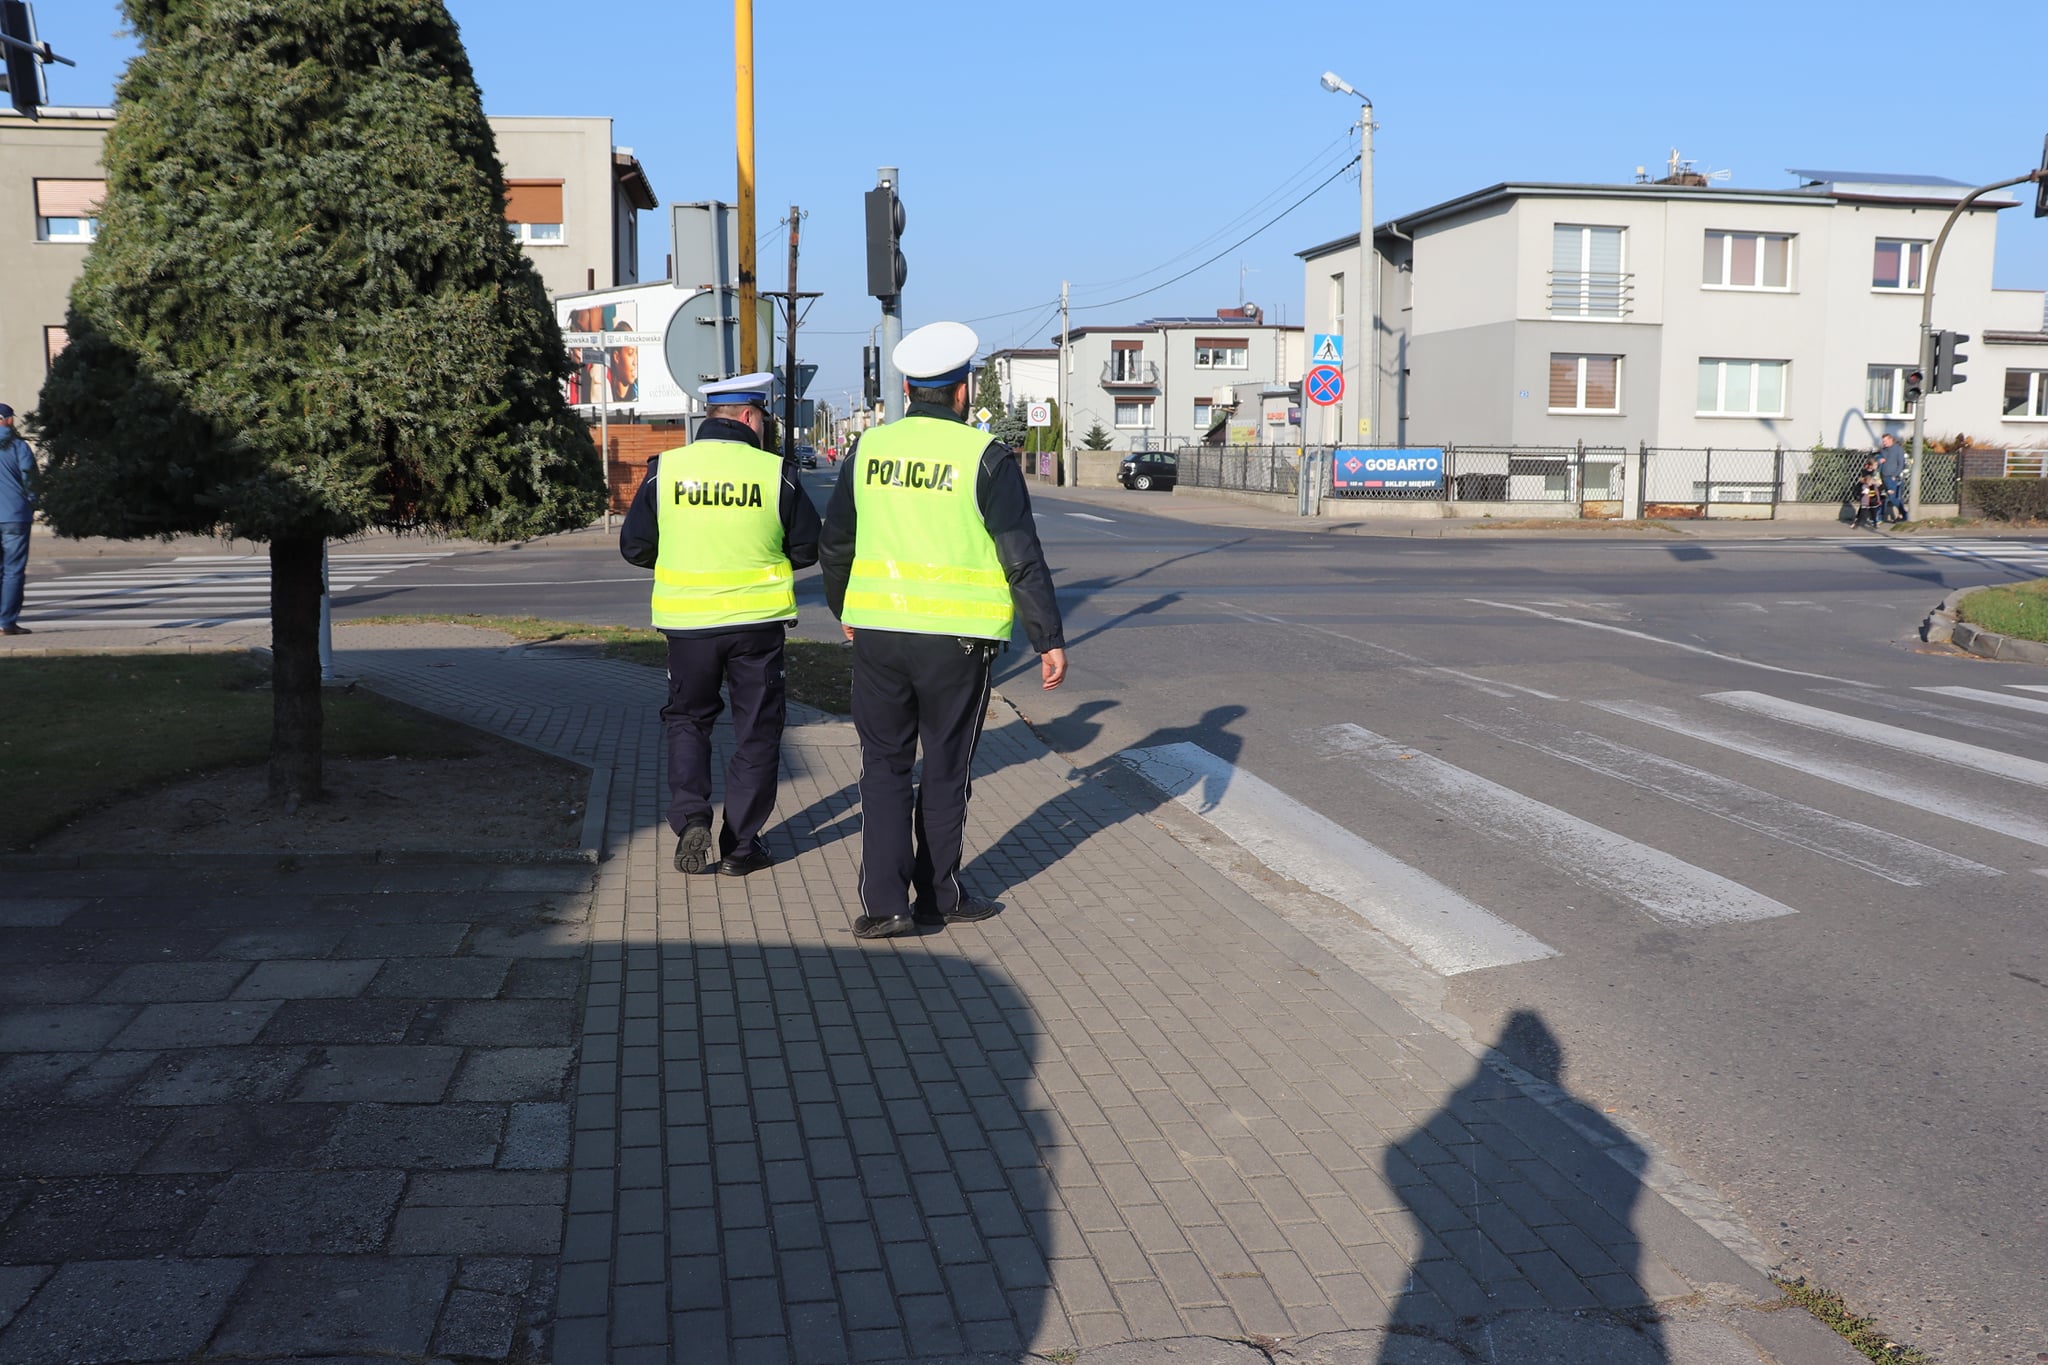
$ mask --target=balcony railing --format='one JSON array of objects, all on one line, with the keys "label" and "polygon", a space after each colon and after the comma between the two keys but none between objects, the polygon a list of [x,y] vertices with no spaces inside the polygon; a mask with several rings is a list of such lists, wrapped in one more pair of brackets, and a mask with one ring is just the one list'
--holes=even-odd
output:
[{"label": "balcony railing", "polygon": [[1622,318],[1631,312],[1633,297],[1633,272],[1554,272],[1550,275],[1548,299],[1550,314],[1555,317]]},{"label": "balcony railing", "polygon": [[1158,387],[1158,368],[1156,363],[1134,359],[1125,360],[1118,357],[1105,362],[1100,385],[1106,388],[1123,387]]}]

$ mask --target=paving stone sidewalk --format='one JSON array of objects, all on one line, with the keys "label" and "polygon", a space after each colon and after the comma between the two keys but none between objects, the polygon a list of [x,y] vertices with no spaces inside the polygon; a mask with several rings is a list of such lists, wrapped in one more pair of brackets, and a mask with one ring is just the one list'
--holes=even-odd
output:
[{"label": "paving stone sidewalk", "polygon": [[[703,1363],[1077,1359],[1089,1365],[1521,1361],[1839,1364],[1859,1359],[1636,1176],[1645,1154],[1600,1114],[1530,1090],[1415,1017],[1188,851],[1127,784],[1071,772],[1015,719],[992,718],[978,760],[967,879],[1008,907],[996,920],[868,945],[850,937],[860,817],[851,727],[820,716],[789,730],[772,870],[743,879],[675,874],[661,811],[656,676],[572,645],[520,647],[459,627],[358,627],[338,633],[339,666],[386,693],[608,771],[607,859],[594,868],[336,867],[0,873],[0,1361],[402,1359]],[[1511,1051],[1541,1057],[1542,1020],[1526,1017]]]}]

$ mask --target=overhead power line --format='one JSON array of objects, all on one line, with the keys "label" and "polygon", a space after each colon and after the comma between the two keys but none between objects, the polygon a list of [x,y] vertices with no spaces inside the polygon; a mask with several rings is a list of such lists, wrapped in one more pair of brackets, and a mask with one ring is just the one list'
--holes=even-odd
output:
[{"label": "overhead power line", "polygon": [[1214,263],[1272,227],[1360,162],[1361,158],[1354,156],[1329,176],[1287,207],[1245,236],[1232,243],[1200,263],[1179,274],[1143,290],[1118,298],[1099,303],[1075,306],[1074,311],[1091,311],[1123,304],[1156,292],[1182,280]]}]

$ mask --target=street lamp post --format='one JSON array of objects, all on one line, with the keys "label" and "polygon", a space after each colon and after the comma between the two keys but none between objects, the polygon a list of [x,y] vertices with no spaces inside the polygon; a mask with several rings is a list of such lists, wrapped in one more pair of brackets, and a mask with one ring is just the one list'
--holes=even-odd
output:
[{"label": "street lamp post", "polygon": [[1358,265],[1357,312],[1361,327],[1346,329],[1362,335],[1363,346],[1346,345],[1354,352],[1346,357],[1346,392],[1361,392],[1364,417],[1359,434],[1371,441],[1380,441],[1380,339],[1377,313],[1379,272],[1373,233],[1373,106],[1370,99],[1330,70],[1320,77],[1324,89],[1356,98],[1361,102],[1361,136],[1360,245]]}]

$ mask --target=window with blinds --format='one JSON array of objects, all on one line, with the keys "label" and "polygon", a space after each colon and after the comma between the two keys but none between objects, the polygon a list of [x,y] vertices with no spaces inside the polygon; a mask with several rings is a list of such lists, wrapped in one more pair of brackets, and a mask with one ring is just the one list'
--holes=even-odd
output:
[{"label": "window with blinds", "polygon": [[1609,355],[1554,354],[1550,358],[1548,410],[1553,413],[1594,413],[1615,414],[1619,412],[1619,378],[1621,357]]},{"label": "window with blinds", "polygon": [[1786,372],[1789,364],[1782,360],[1763,360],[1703,358],[1698,363],[1697,415],[1730,417],[1785,416]]},{"label": "window with blinds", "polygon": [[1629,311],[1630,277],[1625,268],[1625,231],[1619,226],[1556,224],[1553,233],[1553,253],[1549,297],[1550,313],[1555,317],[1621,318]]},{"label": "window with blinds", "polygon": [[1194,366],[1198,369],[1227,369],[1240,370],[1249,368],[1248,341],[1242,337],[1205,338],[1197,337],[1195,344]]},{"label": "window with blinds", "polygon": [[1709,231],[1704,236],[1702,286],[1710,288],[1768,290],[1789,289],[1790,235]]},{"label": "window with blinds", "polygon": [[564,207],[563,180],[522,180],[506,181],[506,217],[509,230],[515,238],[525,243],[559,244],[563,239]]},{"label": "window with blinds", "polygon": [[104,180],[63,179],[39,179],[34,182],[38,241],[88,243],[96,239],[98,227],[97,212],[105,191]]}]

